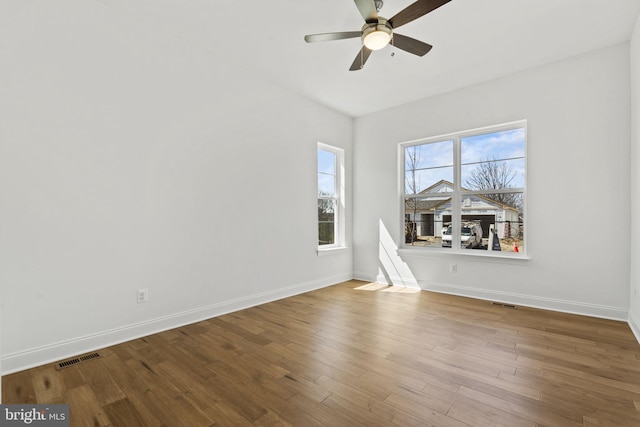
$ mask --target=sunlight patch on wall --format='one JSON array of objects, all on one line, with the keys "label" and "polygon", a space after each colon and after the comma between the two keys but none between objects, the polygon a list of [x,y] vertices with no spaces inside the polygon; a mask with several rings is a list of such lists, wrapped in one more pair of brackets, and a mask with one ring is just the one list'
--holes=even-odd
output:
[{"label": "sunlight patch on wall", "polygon": [[381,219],[379,222],[379,262],[378,273],[376,280],[380,283],[419,289],[417,281],[410,268],[400,257],[397,252],[398,248],[394,240]]}]

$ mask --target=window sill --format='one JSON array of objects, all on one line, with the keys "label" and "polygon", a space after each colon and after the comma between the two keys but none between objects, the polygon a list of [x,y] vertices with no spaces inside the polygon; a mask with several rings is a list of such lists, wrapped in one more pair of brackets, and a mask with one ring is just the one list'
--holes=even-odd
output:
[{"label": "window sill", "polygon": [[397,254],[401,256],[419,257],[442,256],[457,256],[483,258],[488,260],[491,259],[508,259],[516,261],[529,261],[531,257],[523,253],[518,253],[494,251],[471,250],[459,251],[454,251],[436,248],[405,248],[407,247],[397,249]]},{"label": "window sill", "polygon": [[339,254],[343,253],[347,253],[349,249],[348,247],[340,246],[341,247],[320,248],[317,249],[317,256],[326,256]]}]

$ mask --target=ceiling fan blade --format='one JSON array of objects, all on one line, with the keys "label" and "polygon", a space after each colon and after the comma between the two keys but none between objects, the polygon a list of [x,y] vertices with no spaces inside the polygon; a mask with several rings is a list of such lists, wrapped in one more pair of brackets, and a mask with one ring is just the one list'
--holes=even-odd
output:
[{"label": "ceiling fan blade", "polygon": [[362,69],[372,52],[371,50],[364,46],[363,46],[361,50],[356,57],[349,70],[350,71],[356,71]]},{"label": "ceiling fan blade", "polygon": [[433,46],[423,42],[410,37],[404,36],[400,34],[394,33],[392,41],[392,45],[407,52],[411,53],[418,56],[423,56],[431,50]]},{"label": "ceiling fan blade", "polygon": [[418,0],[401,11],[388,20],[392,27],[395,29],[412,21],[419,18],[452,0]]},{"label": "ceiling fan blade", "polygon": [[377,10],[375,5],[374,0],[354,0],[356,5],[365,21],[368,22],[373,21],[377,21],[378,17]]},{"label": "ceiling fan blade", "polygon": [[326,33],[307,35],[304,38],[307,43],[319,42],[336,40],[352,38],[360,37],[363,33],[360,31],[352,31],[348,32],[338,32]]}]

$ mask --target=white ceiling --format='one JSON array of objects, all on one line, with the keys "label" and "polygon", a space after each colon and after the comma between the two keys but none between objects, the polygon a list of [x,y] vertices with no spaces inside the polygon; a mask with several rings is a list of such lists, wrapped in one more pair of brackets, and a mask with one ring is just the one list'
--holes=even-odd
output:
[{"label": "white ceiling", "polygon": [[[147,26],[187,41],[221,65],[258,75],[311,99],[354,117],[512,73],[528,68],[629,40],[640,6],[640,0],[454,0],[431,13],[400,28],[398,32],[434,45],[433,51],[421,58],[389,46],[373,53],[363,70],[350,73],[348,69],[360,48],[360,39],[354,39],[308,44],[303,39],[305,34],[361,29],[363,22],[353,0],[305,0],[231,1],[223,2],[207,0],[97,0],[102,6]],[[386,0],[380,15],[389,18],[410,4],[414,0]]]}]

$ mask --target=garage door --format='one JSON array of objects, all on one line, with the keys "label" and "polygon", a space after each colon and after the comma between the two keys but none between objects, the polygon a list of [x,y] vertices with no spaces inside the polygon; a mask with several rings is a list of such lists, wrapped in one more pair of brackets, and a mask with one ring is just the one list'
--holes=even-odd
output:
[{"label": "garage door", "polygon": [[492,224],[495,224],[495,215],[462,215],[462,221],[480,221],[483,233],[483,238],[489,238],[489,229]]}]

